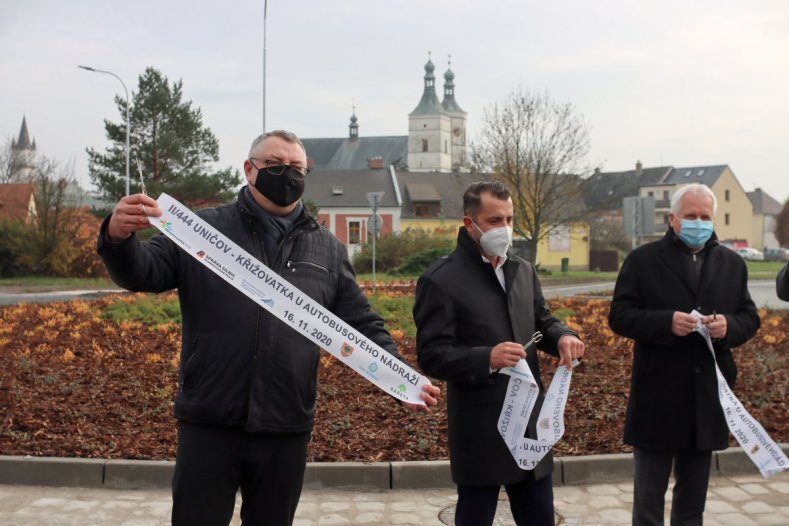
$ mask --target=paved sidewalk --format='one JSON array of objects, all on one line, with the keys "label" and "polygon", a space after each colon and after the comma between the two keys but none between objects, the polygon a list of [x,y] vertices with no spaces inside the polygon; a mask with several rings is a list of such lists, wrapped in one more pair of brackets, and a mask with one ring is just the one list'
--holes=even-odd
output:
[{"label": "paved sidewalk", "polygon": [[[95,488],[54,487],[0,485],[0,525],[97,525],[148,526],[169,524],[170,495],[168,490],[119,490]],[[453,508],[456,499],[454,489],[386,490],[368,489],[309,489],[304,491],[297,513],[295,526],[332,525],[433,525],[452,524]],[[705,516],[705,526],[789,525],[789,472],[784,472],[768,480],[757,475],[711,477]],[[559,525],[629,525],[632,500],[632,489],[630,480],[612,483],[561,486],[554,488]],[[501,501],[495,525],[513,524],[506,501]],[[239,502],[231,525],[240,525],[238,514]]]}]

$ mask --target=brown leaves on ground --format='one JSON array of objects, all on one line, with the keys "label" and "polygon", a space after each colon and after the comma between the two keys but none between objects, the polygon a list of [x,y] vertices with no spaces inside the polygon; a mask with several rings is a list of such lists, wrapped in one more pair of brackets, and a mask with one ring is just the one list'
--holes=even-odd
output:
[{"label": "brown leaves on ground", "polygon": [[[101,309],[109,303],[134,299],[133,295],[106,297],[98,300],[0,307],[0,454],[44,456],[146,459],[174,459],[177,426],[172,417],[172,401],[176,393],[180,327],[170,324],[148,327],[134,322],[116,323],[100,318]],[[325,354],[321,359],[319,396],[309,461],[353,461],[435,460],[447,458],[446,388],[443,384],[439,406],[429,414],[408,412],[360,376]],[[550,301],[552,309],[570,309],[575,313],[567,323],[580,332],[587,346],[587,355],[574,373],[566,415],[566,435],[555,448],[558,455],[600,454],[628,451],[621,441],[630,375],[632,342],[611,333],[607,323],[608,302],[577,297]],[[753,340],[733,352],[740,371],[735,394],[777,442],[789,442],[787,403],[789,352],[789,311],[760,311],[763,326]],[[393,330],[403,356],[413,365],[416,361],[414,341]],[[555,359],[542,355],[541,365],[546,386],[555,371]],[[391,294],[413,294],[413,286],[397,285]]]}]

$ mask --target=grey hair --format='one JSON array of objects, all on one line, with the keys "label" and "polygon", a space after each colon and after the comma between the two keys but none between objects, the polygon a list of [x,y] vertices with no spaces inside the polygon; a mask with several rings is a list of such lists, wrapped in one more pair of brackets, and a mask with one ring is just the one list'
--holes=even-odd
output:
[{"label": "grey hair", "polygon": [[260,135],[254,139],[250,147],[249,153],[249,157],[253,157],[253,153],[260,143],[261,143],[266,139],[270,137],[277,137],[291,143],[295,143],[301,146],[306,156],[306,150],[300,139],[292,132],[284,130],[276,130],[267,132]]},{"label": "grey hair", "polygon": [[676,216],[680,210],[680,204],[683,197],[688,194],[692,195],[696,195],[709,197],[712,201],[713,207],[713,218],[716,214],[717,210],[717,200],[713,192],[708,186],[698,183],[693,183],[681,187],[672,196],[671,201],[670,212]]}]

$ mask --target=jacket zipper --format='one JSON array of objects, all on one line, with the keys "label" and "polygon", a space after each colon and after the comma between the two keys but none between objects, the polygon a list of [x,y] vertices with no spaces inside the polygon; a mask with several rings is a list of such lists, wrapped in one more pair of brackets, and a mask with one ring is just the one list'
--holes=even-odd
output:
[{"label": "jacket zipper", "polygon": [[[256,326],[255,341],[255,347],[250,370],[250,380],[249,385],[246,418],[245,424],[248,424],[250,412],[252,408],[252,398],[258,351],[259,349],[263,316],[263,308],[259,306]],[[294,226],[289,235],[281,240],[277,249],[274,260],[274,266],[270,267],[276,273],[280,274],[275,267],[285,241],[290,239],[294,239],[304,231],[303,229],[296,233],[294,229],[309,220],[305,219]],[[265,253],[261,253],[261,242],[254,227],[251,226],[252,220],[248,218],[250,225],[255,248],[255,256],[261,261],[268,266],[270,266]]]}]

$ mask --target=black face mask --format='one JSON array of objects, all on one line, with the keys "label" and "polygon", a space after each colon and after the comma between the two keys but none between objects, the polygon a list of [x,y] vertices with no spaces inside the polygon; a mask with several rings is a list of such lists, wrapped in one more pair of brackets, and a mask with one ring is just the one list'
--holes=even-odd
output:
[{"label": "black face mask", "polygon": [[296,202],[303,194],[305,187],[305,176],[295,169],[289,166],[283,165],[258,169],[257,176],[254,186],[259,192],[275,204],[282,207],[286,207]]}]

